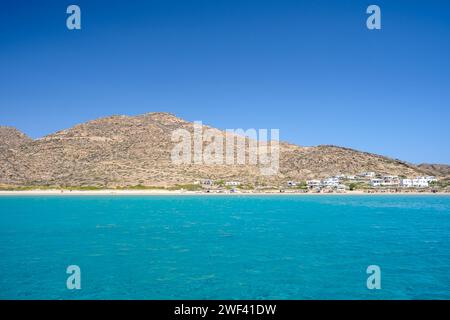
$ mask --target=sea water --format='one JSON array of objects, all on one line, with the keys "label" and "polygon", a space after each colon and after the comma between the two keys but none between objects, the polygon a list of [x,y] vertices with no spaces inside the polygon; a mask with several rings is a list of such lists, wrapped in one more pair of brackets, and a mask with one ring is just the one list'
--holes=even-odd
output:
[{"label": "sea water", "polygon": [[[450,299],[450,196],[319,195],[229,196],[54,196],[0,196],[0,299]],[[79,266],[81,271],[81,290],[68,290],[66,268],[71,265]],[[368,265],[378,265],[381,271],[381,289],[370,290],[367,286]]]}]

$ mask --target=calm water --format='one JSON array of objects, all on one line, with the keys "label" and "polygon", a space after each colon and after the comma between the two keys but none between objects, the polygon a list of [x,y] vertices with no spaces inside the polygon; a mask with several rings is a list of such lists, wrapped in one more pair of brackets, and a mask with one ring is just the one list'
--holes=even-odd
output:
[{"label": "calm water", "polygon": [[[240,299],[450,299],[450,197],[442,196],[180,196],[22,196],[2,196],[0,200],[0,298],[9,299]],[[366,267],[373,264],[380,265],[382,290],[368,290],[366,286]],[[73,264],[81,266],[81,290],[66,289],[66,267]]]}]

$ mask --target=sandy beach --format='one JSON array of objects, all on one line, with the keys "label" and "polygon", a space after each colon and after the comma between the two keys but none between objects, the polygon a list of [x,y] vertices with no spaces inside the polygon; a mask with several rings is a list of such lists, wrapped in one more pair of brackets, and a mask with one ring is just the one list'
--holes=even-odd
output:
[{"label": "sandy beach", "polygon": [[50,190],[40,190],[11,191],[0,191],[0,196],[4,196],[19,195],[24,196],[29,195],[33,196],[40,195],[70,196],[71,195],[78,196],[82,195],[87,196],[94,195],[115,195],[119,196],[130,195],[146,195],[150,196],[173,195],[199,195],[210,196],[214,195],[229,196],[253,196],[269,195],[280,196],[292,195],[299,196],[323,196],[336,195],[340,196],[353,195],[436,195],[450,195],[450,193],[414,192],[386,192],[368,193],[360,190],[352,191],[348,191],[344,193],[316,193],[308,192],[304,193],[298,192],[237,192],[233,193],[229,192],[210,192],[186,191],[176,190],[172,191],[166,190],[116,190],[112,189],[98,190],[60,190],[56,189]]}]

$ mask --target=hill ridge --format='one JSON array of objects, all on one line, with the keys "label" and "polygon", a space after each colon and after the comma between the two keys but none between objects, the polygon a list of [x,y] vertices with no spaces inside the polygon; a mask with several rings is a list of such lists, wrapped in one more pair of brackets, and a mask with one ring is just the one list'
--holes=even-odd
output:
[{"label": "hill ridge", "polygon": [[[116,115],[99,118],[78,124],[34,140],[12,127],[0,126],[0,184],[13,185],[100,186],[128,186],[132,185],[169,186],[197,181],[201,179],[231,179],[254,185],[278,185],[290,180],[302,180],[314,178],[323,178],[339,174],[356,174],[366,171],[374,171],[379,173],[412,176],[422,175],[430,172],[429,168],[422,168],[404,161],[372,153],[334,145],[323,145],[304,147],[285,142],[280,142],[280,166],[278,174],[271,176],[262,176],[257,165],[246,164],[218,165],[187,164],[176,165],[169,159],[174,143],[171,139],[172,130],[183,129],[192,132],[194,124],[167,112],[150,112],[134,116]],[[13,143],[5,141],[11,137],[15,137]],[[224,131],[207,126],[203,126],[223,133]]]}]

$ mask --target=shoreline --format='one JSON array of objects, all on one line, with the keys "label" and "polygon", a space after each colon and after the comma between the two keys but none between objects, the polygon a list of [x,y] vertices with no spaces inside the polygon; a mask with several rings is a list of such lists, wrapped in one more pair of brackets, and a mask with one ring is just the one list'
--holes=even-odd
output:
[{"label": "shoreline", "polygon": [[442,192],[433,193],[431,192],[378,192],[370,193],[362,191],[348,191],[344,193],[313,193],[307,192],[303,193],[297,192],[237,192],[233,193],[227,192],[211,192],[183,191],[177,190],[173,191],[163,190],[116,190],[112,189],[98,190],[60,190],[56,189],[50,190],[38,190],[8,191],[0,191],[0,196],[9,196],[13,195],[28,196],[43,196],[47,195],[64,196],[78,196],[83,195],[87,196],[104,195],[120,196],[129,195],[165,196],[175,195],[176,196],[191,196],[195,195],[202,196],[330,196],[334,195],[338,196],[361,195],[373,196],[392,195],[407,195],[415,196],[419,195],[450,196],[450,193]]}]

